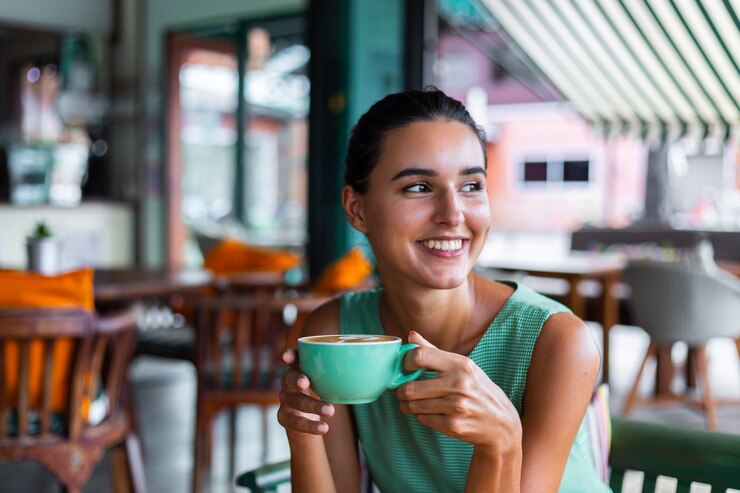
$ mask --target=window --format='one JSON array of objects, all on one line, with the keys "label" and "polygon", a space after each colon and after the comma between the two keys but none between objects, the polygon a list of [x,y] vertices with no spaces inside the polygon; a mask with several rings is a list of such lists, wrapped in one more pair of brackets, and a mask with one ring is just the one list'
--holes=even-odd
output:
[{"label": "window", "polygon": [[548,163],[545,161],[525,161],[524,166],[524,182],[546,182],[548,178],[547,171]]},{"label": "window", "polygon": [[589,182],[589,172],[590,162],[587,160],[567,160],[563,162],[563,182]]},{"label": "window", "polygon": [[592,174],[591,169],[591,159],[580,157],[562,159],[564,158],[548,157],[544,159],[540,158],[526,158],[521,161],[520,181],[526,185],[549,184],[560,183],[558,184],[586,185],[590,182]]}]

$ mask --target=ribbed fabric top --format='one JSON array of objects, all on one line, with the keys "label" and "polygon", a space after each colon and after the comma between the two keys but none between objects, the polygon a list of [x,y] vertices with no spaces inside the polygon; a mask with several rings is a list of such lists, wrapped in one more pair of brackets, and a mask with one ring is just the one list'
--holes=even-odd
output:
[{"label": "ribbed fabric top", "polygon": [[[394,390],[388,390],[374,403],[352,406],[362,448],[374,482],[383,493],[436,493],[464,491],[468,471],[474,448],[471,444],[446,436],[419,423],[414,416],[401,414]],[[531,356],[537,339],[544,323],[552,314],[567,311],[566,307],[521,285],[510,283],[515,290],[469,356],[507,395],[521,415],[522,403]],[[382,288],[369,291],[348,293],[342,296],[340,307],[340,333],[385,334],[380,318],[379,301]],[[571,451],[559,492],[575,492],[594,493],[611,491],[597,476],[590,453],[586,428],[582,423]],[[434,378],[436,372],[428,371],[420,379]]]}]

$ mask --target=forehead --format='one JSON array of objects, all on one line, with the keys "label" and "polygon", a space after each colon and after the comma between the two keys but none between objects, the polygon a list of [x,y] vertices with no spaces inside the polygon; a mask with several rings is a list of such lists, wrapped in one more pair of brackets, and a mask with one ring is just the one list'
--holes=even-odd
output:
[{"label": "forehead", "polygon": [[459,122],[439,119],[431,121],[415,122],[387,133],[384,139],[377,165],[378,171],[390,171],[409,166],[427,167],[446,166],[461,167],[484,166],[484,158],[482,149],[476,133],[468,126]]}]

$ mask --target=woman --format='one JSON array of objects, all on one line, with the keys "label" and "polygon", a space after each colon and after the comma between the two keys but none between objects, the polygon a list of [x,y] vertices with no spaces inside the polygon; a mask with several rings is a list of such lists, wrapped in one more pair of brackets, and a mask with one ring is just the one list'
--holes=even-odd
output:
[{"label": "woman", "polygon": [[[583,439],[575,441],[598,374],[599,352],[587,326],[562,306],[518,284],[489,281],[471,272],[489,232],[490,215],[486,181],[485,135],[459,102],[436,90],[391,94],[371,107],[353,129],[347,152],[343,207],[352,226],[367,236],[375,254],[382,287],[372,291],[346,294],[316,310],[305,324],[304,335],[347,333],[387,333],[421,345],[405,358],[406,369],[427,368],[423,378],[386,393],[375,403],[351,406],[322,403],[310,389],[310,381],[295,366],[284,376],[278,419],[287,431],[291,451],[293,491],[347,492],[360,490],[361,476],[358,440],[375,484],[384,492],[491,491],[504,492],[609,491],[596,474]],[[284,359],[294,364],[292,351]]]}]

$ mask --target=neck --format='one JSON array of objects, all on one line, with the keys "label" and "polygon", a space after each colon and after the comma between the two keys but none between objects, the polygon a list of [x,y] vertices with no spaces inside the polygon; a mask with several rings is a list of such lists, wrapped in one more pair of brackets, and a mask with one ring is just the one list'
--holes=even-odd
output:
[{"label": "neck", "polygon": [[451,289],[420,289],[384,288],[380,303],[380,308],[382,323],[387,333],[407,339],[409,331],[414,330],[418,332],[426,339],[440,349],[454,351],[465,345],[466,341],[477,332],[474,317],[476,286],[475,278],[472,274],[461,286]]}]

